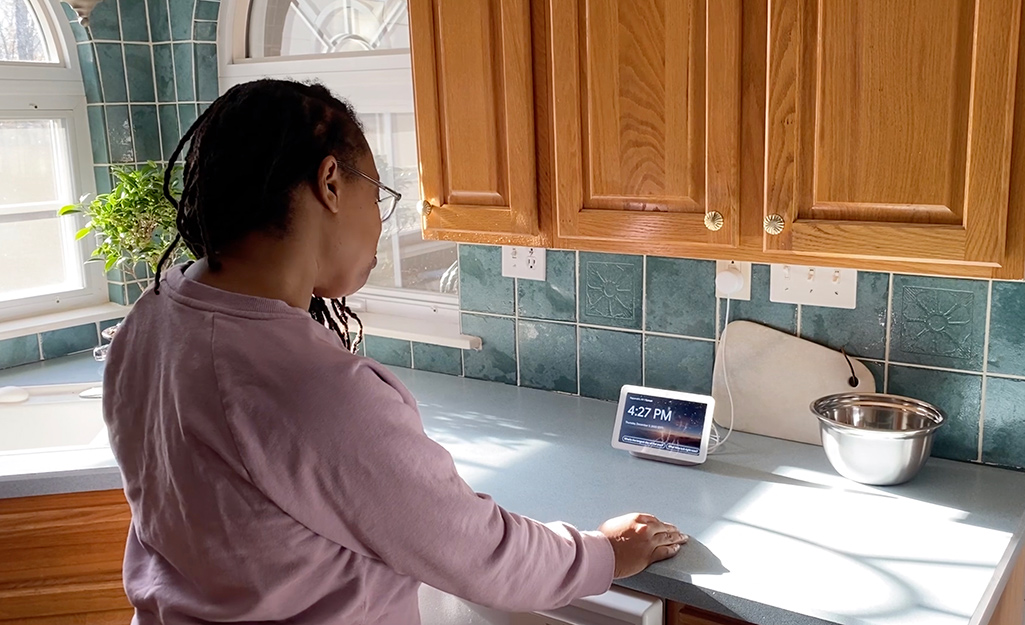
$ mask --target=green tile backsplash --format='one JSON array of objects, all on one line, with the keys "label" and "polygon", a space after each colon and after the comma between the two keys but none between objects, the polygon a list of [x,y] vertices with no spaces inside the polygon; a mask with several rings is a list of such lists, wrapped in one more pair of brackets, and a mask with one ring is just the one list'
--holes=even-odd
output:
[{"label": "green tile backsplash", "polygon": [[580,394],[584,396],[611,401],[618,400],[622,386],[628,384],[642,384],[642,334],[590,327],[581,327],[579,340]]},{"label": "green tile backsplash", "polygon": [[[715,280],[715,262],[709,261],[649,257],[647,261],[646,284],[646,320],[645,329],[649,331],[713,339],[716,330],[715,317],[716,304],[714,291],[706,287]],[[690,295],[685,298],[677,297],[682,291]]]},{"label": "green tile backsplash", "polygon": [[461,318],[462,331],[468,334],[481,337],[483,345],[481,351],[466,351],[463,356],[464,374],[467,377],[516,385],[518,383],[516,350],[515,321],[512,317],[487,316],[467,313],[462,313]]},{"label": "green tile backsplash", "polygon": [[891,335],[891,360],[969,371],[981,371],[983,363],[986,321],[988,302],[989,282],[974,280],[922,277],[897,275],[893,283],[893,302],[891,313],[893,328]]},{"label": "green tile backsplash", "polygon": [[[568,251],[549,250],[547,254],[546,261],[547,276],[545,281],[529,280],[518,280],[516,304],[519,317],[559,321],[575,321],[577,309],[576,302],[576,253]],[[472,246],[462,246],[462,250]]]},{"label": "green tile backsplash", "polygon": [[384,364],[408,368],[412,367],[411,341],[375,336],[364,336],[364,346],[366,355]]},{"label": "green tile backsplash", "polygon": [[639,256],[583,252],[579,254],[578,318],[580,323],[637,330],[641,329],[643,313],[643,258]]},{"label": "green tile backsplash", "polygon": [[520,320],[517,324],[518,356],[520,386],[576,394],[578,391],[577,360],[577,325],[539,321]]},{"label": "green tile backsplash", "polygon": [[859,272],[857,308],[852,310],[810,306],[801,308],[801,337],[836,349],[846,348],[847,353],[855,356],[881,360],[885,358],[886,333],[890,274],[870,272]]},{"label": "green tile backsplash", "polygon": [[468,246],[459,247],[459,291],[466,294],[461,298],[461,309],[469,311],[512,315],[514,307],[514,280],[501,276],[501,248],[493,246]]},{"label": "green tile backsplash", "polygon": [[[545,282],[501,278],[501,249],[497,246],[460,245],[462,277],[460,297],[464,333],[482,337],[484,350],[462,352],[466,376],[614,401],[622,384],[634,383],[698,393],[710,393],[716,345],[725,319],[725,304],[714,297],[714,261],[549,250]],[[751,302],[730,302],[730,320],[744,319],[762,323],[838,350],[843,347],[863,360],[876,378],[877,390],[922,398],[943,408],[951,419],[935,439],[934,456],[1025,469],[1025,283],[927,277],[859,271],[857,309],[849,310],[779,304],[769,301],[769,266],[753,266]],[[413,367],[428,369],[430,362],[413,357]]]},{"label": "green tile backsplash", "polygon": [[452,375],[461,376],[463,372],[462,357],[461,351],[455,348],[429,344],[413,342],[412,347],[413,367],[422,370]]}]

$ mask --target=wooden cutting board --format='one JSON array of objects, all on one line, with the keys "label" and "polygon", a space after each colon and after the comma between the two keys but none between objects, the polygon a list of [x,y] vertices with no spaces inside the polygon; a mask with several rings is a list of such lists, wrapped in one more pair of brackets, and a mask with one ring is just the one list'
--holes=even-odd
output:
[{"label": "wooden cutting board", "polygon": [[850,369],[844,356],[839,352],[761,325],[744,321],[736,321],[729,324],[717,351],[713,380],[713,395],[716,401],[714,419],[719,428],[728,428],[730,420],[730,402],[724,376],[724,362],[734,407],[734,430],[812,444],[821,445],[818,421],[810,409],[812,401],[827,395],[846,392],[876,392],[875,380],[869,369],[862,363],[851,358],[859,383],[855,388],[849,385]]}]

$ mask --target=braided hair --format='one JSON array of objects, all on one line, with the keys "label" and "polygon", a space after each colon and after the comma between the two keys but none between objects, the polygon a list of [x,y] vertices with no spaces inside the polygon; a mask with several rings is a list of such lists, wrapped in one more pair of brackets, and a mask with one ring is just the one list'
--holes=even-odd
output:
[{"label": "braided hair", "polygon": [[[290,223],[292,196],[301,183],[316,184],[319,164],[330,155],[349,166],[368,149],[361,124],[350,104],[335,97],[323,85],[266,79],[234,86],[212,103],[184,134],[170,158],[164,177],[163,193],[176,209],[177,236],[162,256],[157,267],[154,291],[159,293],[161,271],[181,242],[197,258],[205,257],[212,271],[220,270],[220,253],[249,233],[263,231],[287,233]],[[346,349],[355,352],[363,339],[363,324],[342,299],[325,299],[312,296],[309,311],[314,320],[336,333]],[[187,144],[181,198],[173,198],[170,190],[175,163]],[[354,338],[349,332],[349,319],[359,326]]]}]

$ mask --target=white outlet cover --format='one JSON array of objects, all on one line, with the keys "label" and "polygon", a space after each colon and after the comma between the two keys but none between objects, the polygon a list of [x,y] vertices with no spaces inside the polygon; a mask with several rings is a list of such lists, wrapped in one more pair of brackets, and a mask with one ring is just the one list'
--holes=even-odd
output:
[{"label": "white outlet cover", "polygon": [[716,261],[716,276],[725,271],[732,268],[739,270],[744,280],[744,285],[738,292],[728,295],[719,291],[718,286],[716,289],[716,297],[722,299],[728,298],[735,301],[750,301],[751,297],[751,268],[752,264],[750,262],[728,261]]},{"label": "white outlet cover", "polygon": [[858,270],[796,265],[772,265],[770,280],[770,301],[775,302],[847,309],[856,309]]},{"label": "white outlet cover", "polygon": [[546,249],[535,247],[511,246],[502,246],[502,275],[507,277],[541,281],[546,281]]}]

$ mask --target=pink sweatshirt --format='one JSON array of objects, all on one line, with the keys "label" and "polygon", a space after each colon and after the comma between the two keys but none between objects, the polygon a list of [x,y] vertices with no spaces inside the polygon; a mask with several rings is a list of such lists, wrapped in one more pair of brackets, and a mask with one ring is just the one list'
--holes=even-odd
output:
[{"label": "pink sweatshirt", "polygon": [[605,592],[612,582],[613,552],[606,537],[562,524],[543,524],[502,509],[486,495],[476,494],[459,476],[449,453],[425,435],[414,398],[391,373],[374,361],[347,353],[333,333],[316,324],[306,312],[280,301],[229,293],[189,280],[179,266],[169,270],[159,295],[149,291],[140,298],[112,344],[104,378],[104,412],[132,514],[124,565],[125,586],[139,625],[216,623],[377,624],[419,624],[417,591],[421,582],[481,604],[509,611],[527,611],[563,605],[578,597]]}]

